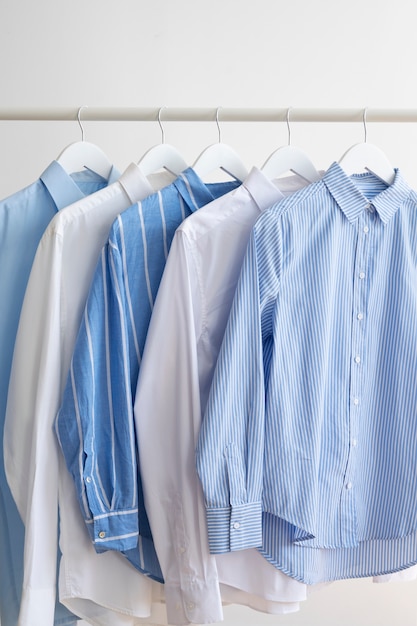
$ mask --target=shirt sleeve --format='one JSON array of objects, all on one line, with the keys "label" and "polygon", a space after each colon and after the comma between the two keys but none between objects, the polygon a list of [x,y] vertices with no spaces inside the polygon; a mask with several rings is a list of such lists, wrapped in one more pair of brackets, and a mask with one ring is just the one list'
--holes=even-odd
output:
[{"label": "shirt sleeve", "polygon": [[190,623],[219,622],[223,618],[216,563],[208,548],[204,503],[195,466],[195,449],[201,417],[196,336],[200,333],[201,321],[197,303],[200,289],[198,279],[184,233],[178,230],[172,243],[153,311],[140,370],[135,402],[135,420],[139,449],[140,467],[146,508],[164,578],[168,618],[169,623],[179,623],[178,616],[182,612]]},{"label": "shirt sleeve", "polygon": [[49,238],[43,239],[39,245],[28,284],[22,308],[16,341],[10,382],[4,434],[4,454],[6,475],[13,496],[25,526],[24,574],[19,624],[34,626],[53,623],[55,603],[56,587],[58,516],[58,481],[59,449],[49,416],[54,415],[60,400],[61,383],[60,350],[61,345],[60,310],[61,241],[59,237],[53,240]]},{"label": "shirt sleeve", "polygon": [[129,341],[128,307],[124,285],[123,266],[119,248],[113,238],[102,250],[90,290],[75,348],[61,406],[55,424],[57,434],[68,469],[73,478],[81,510],[96,551],[101,552],[111,549],[121,551],[136,548],[139,536],[136,447],[133,426],[133,405],[129,366],[130,361],[137,362],[137,358],[129,358],[132,347]]},{"label": "shirt sleeve", "polygon": [[[217,363],[199,438],[196,456],[198,472],[205,496],[210,551],[214,554],[262,546],[262,495],[264,455],[265,397],[267,390],[268,359],[272,348],[270,326],[277,283],[274,259],[264,254],[254,230],[250,239]],[[274,250],[279,251],[279,240]]]}]

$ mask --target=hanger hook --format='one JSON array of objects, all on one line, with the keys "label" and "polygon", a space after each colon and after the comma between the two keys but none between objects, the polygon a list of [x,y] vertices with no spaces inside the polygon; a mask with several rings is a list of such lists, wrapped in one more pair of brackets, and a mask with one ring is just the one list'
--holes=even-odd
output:
[{"label": "hanger hook", "polygon": [[365,107],[363,111],[363,117],[364,135],[364,141],[366,144],[367,140],[367,129],[366,116],[368,108],[369,107]]},{"label": "hanger hook", "polygon": [[162,107],[161,106],[158,112],[158,122],[161,130],[162,140],[161,138],[161,143],[164,144],[165,142],[165,134],[161,119],[161,113],[163,109],[168,108],[165,106]]},{"label": "hanger hook", "polygon": [[292,145],[291,144],[291,134],[290,119],[290,115],[291,107],[288,107],[286,115],[286,119],[288,135],[288,146]]},{"label": "hanger hook", "polygon": [[222,107],[217,107],[216,114],[216,121],[218,132],[218,143],[221,143],[221,132],[219,120],[219,112]]},{"label": "hanger hook", "polygon": [[81,112],[83,108],[88,108],[88,105],[83,105],[78,109],[77,118],[81,131],[82,141],[86,140],[85,139],[85,135],[84,128],[81,121]]}]

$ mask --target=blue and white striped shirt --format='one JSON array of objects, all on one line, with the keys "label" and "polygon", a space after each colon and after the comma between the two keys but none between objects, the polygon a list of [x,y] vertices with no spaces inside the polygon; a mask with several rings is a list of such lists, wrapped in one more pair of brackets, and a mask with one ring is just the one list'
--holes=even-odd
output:
[{"label": "blue and white striped shirt", "polygon": [[133,418],[133,405],[141,357],[154,302],[175,230],[183,220],[197,209],[238,186],[236,181],[205,185],[192,169],[188,169],[170,185],[120,214],[111,229],[107,245],[103,248],[90,291],[82,323],[77,340],[62,405],[56,420],[56,429],[68,468],[74,479],[82,512],[97,553],[110,549],[122,551],[137,569],[158,580],[163,580],[144,507],[140,477],[138,473],[137,450]]},{"label": "blue and white striped shirt", "polygon": [[211,552],[216,553],[257,546],[266,558],[289,575],[308,583],[340,578],[374,575],[397,570],[417,562],[417,474],[414,469],[417,452],[417,197],[398,172],[390,188],[369,173],[349,178],[335,162],[321,180],[277,204],[260,217],[252,233],[219,359],[199,439],[197,465],[205,494]]}]

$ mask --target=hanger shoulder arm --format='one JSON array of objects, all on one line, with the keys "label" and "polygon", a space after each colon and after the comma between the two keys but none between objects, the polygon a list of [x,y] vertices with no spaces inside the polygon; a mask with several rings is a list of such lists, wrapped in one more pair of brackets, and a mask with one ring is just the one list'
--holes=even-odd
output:
[{"label": "hanger shoulder arm", "polygon": [[211,172],[217,169],[222,169],[237,180],[242,181],[246,178],[248,174],[247,170],[239,156],[232,147],[227,144],[220,142],[210,146],[203,151],[195,161],[193,168],[198,175],[203,178]]},{"label": "hanger shoulder arm", "polygon": [[56,160],[68,174],[77,172],[87,168],[98,174],[104,178],[108,179],[113,166],[103,151],[96,145],[92,143],[84,141],[80,141],[71,144],[62,151]]},{"label": "hanger shoulder arm", "polygon": [[279,148],[274,152],[270,156],[261,168],[263,173],[271,180],[278,177],[287,172],[291,171],[304,179],[308,182],[314,182],[320,178],[320,175],[305,152],[300,149],[290,145]]},{"label": "hanger shoulder arm", "polygon": [[142,173],[147,176],[160,170],[165,169],[177,176],[188,167],[187,163],[175,147],[169,144],[162,143],[151,148],[139,160],[138,165]]},{"label": "hanger shoulder arm", "polygon": [[348,175],[359,173],[364,170],[369,171],[388,185],[392,184],[395,176],[395,172],[385,153],[379,148],[373,144],[367,142],[363,142],[355,145],[348,149],[339,160],[339,164]]}]

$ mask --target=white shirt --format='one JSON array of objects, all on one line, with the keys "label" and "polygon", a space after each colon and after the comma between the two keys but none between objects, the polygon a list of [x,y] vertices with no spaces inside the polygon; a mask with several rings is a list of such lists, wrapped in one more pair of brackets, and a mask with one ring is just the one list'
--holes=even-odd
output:
[{"label": "white shirt", "polygon": [[59,540],[62,556],[60,564],[59,589],[60,600],[74,613],[96,625],[134,625],[144,618],[146,623],[166,623],[165,608],[158,602],[162,597],[162,586],[144,576],[132,567],[122,555],[112,552],[98,555],[91,544],[76,498],[73,484],[60,452],[53,426],[68,372],[74,345],[92,277],[101,248],[106,242],[109,230],[117,214],[154,191],[133,163],[116,183],[64,209],[54,217],[44,234],[37,250],[24,300],[15,347],[9,391],[4,438],[5,469],[10,488],[25,525],[24,581],[18,626],[51,626],[54,621],[58,523],[58,504],[60,529]]},{"label": "white shirt", "polygon": [[[298,609],[294,604],[306,599],[306,586],[290,578],[270,565],[256,550],[220,555],[215,558],[209,554],[203,498],[195,468],[194,450],[217,358],[251,229],[262,211],[284,197],[280,190],[255,167],[241,187],[207,205],[185,220],[177,230],[173,240],[153,311],[142,360],[135,403],[135,420],[146,508],[165,581],[165,592],[169,623],[182,623],[175,614],[182,606],[190,623],[203,623],[222,620],[220,593],[226,601],[226,588],[220,589],[219,583],[241,590],[239,602],[267,612],[278,613]],[[275,182],[291,193],[306,184],[300,179],[292,178]],[[252,594],[253,604],[243,592]]]}]

